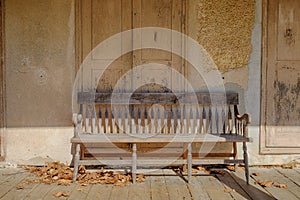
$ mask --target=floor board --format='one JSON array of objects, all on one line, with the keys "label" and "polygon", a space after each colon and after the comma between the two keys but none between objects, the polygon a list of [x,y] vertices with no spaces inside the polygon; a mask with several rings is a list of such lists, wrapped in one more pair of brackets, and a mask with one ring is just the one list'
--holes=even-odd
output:
[{"label": "floor board", "polygon": [[238,183],[242,190],[243,190],[249,195],[251,199],[255,200],[258,199],[268,200],[272,200],[276,199],[271,195],[273,194],[270,193],[262,187],[257,184],[255,184],[255,180],[251,178],[250,179],[249,181],[250,183],[248,186],[245,179],[244,171],[236,171],[238,172],[230,173],[230,174],[233,179]]},{"label": "floor board", "polygon": [[[147,200],[173,199],[202,200],[210,199],[214,200],[223,199],[234,199],[238,200],[247,199],[261,199],[265,200],[282,199],[300,199],[300,169],[264,168],[251,168],[251,172],[257,172],[258,176],[251,175],[250,181],[250,185],[247,185],[245,180],[244,171],[231,172],[226,169],[224,174],[208,174],[199,170],[197,175],[192,177],[191,183],[187,183],[186,180],[177,174],[172,169],[153,170],[144,173],[151,174],[145,177],[145,182],[134,184],[131,183],[125,186],[101,185],[97,184],[95,185],[81,186],[78,184],[72,184],[69,186],[65,186],[54,184],[49,185],[41,184],[25,184],[24,180],[28,179],[31,180],[38,179],[34,175],[22,169],[0,169],[0,200],[39,199],[51,200],[56,199],[53,195],[59,192],[64,192],[68,194],[68,197],[61,197],[58,199],[66,199],[75,200],[79,199],[88,200],[98,199]],[[275,186],[264,188],[254,182],[258,180],[266,181],[269,180],[287,185],[287,189],[275,187]],[[17,186],[24,186],[24,189],[18,189]]]},{"label": "floor board", "polygon": [[255,171],[259,173],[259,176],[252,176],[255,180],[266,181],[273,181],[279,183],[288,185],[288,189],[275,187],[274,186],[270,187],[266,187],[265,189],[272,194],[275,198],[280,199],[288,199],[290,200],[295,199],[299,199],[300,198],[299,194],[300,192],[299,187],[292,182],[290,180],[283,176],[279,173],[273,168],[254,168]]}]

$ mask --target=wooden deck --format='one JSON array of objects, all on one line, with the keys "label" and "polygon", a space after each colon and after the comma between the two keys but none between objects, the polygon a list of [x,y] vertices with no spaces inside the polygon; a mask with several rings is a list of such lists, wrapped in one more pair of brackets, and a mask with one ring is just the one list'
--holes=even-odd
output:
[{"label": "wooden deck", "polygon": [[[179,176],[175,176],[175,172],[169,169],[158,170],[150,173],[153,175],[146,177],[146,181],[142,183],[128,185],[123,187],[110,185],[95,185],[81,186],[77,184],[73,184],[69,186],[37,184],[26,184],[22,182],[27,179],[35,179],[34,175],[22,169],[0,169],[0,198],[9,200],[16,199],[56,199],[53,195],[58,192],[64,192],[68,194],[68,197],[61,197],[57,199],[122,199],[135,199],[139,200],[148,199],[213,199],[268,199],[300,199],[300,169],[264,168],[250,168],[251,173],[255,172],[260,174],[257,176],[251,175],[250,185],[246,185],[243,171],[235,172],[224,170],[225,174],[204,174],[204,172],[199,172],[199,175],[192,177],[192,184],[188,184]],[[256,180],[267,181],[272,181],[287,185],[287,188],[272,187],[264,188],[259,185],[254,183]],[[23,186],[23,189],[18,189],[17,186]]]}]

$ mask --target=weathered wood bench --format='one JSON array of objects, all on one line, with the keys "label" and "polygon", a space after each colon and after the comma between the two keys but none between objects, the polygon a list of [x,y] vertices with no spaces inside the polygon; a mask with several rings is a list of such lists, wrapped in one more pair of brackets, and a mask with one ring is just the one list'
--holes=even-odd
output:
[{"label": "weathered wood bench", "polygon": [[[188,174],[188,182],[192,178],[192,165],[215,164],[244,164],[247,183],[249,182],[249,174],[247,148],[246,142],[252,142],[247,133],[247,126],[250,122],[248,114],[239,115],[238,108],[238,94],[234,93],[220,94],[198,93],[194,94],[152,93],[115,94],[113,102],[110,93],[93,93],[78,93],[79,112],[73,114],[74,130],[74,137],[70,140],[75,150],[73,153],[74,169],[73,181],[76,182],[79,165],[105,165],[130,167],[134,184],[138,168],[149,166],[186,165]],[[195,156],[192,152],[193,146],[198,143],[205,144],[228,143],[232,144],[230,153],[221,159],[207,159],[206,154]],[[238,159],[237,152],[237,146],[239,142],[243,145],[243,159]]]}]

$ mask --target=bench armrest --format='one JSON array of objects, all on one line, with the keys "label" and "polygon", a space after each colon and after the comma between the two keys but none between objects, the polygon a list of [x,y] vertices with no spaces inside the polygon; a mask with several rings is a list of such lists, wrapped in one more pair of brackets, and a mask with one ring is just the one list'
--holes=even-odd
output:
[{"label": "bench armrest", "polygon": [[81,114],[73,113],[73,117],[72,119],[74,126],[74,137],[78,137],[80,133],[81,135],[82,131],[82,116]]},{"label": "bench armrest", "polygon": [[250,114],[246,113],[242,115],[237,115],[235,116],[237,120],[241,121],[245,121],[246,125],[250,124]]},{"label": "bench armrest", "polygon": [[242,135],[245,137],[248,137],[248,126],[250,123],[250,114],[246,113],[242,115],[239,114],[238,109],[236,104],[234,107],[234,112],[236,123],[236,127],[237,131],[236,129],[237,134]]}]

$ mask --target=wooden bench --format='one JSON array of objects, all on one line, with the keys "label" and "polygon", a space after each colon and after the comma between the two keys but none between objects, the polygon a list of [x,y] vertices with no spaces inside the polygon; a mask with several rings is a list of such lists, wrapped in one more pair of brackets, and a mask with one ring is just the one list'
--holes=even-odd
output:
[{"label": "wooden bench", "polygon": [[[249,182],[249,173],[247,149],[246,143],[251,141],[247,133],[247,126],[249,122],[249,114],[239,115],[238,108],[238,94],[234,93],[221,94],[197,93],[192,94],[182,93],[178,94],[168,93],[126,93],[114,94],[113,99],[110,93],[94,93],[80,92],[78,96],[79,113],[73,113],[74,131],[74,136],[71,140],[73,147],[74,174],[73,181],[76,182],[79,165],[104,165],[130,167],[134,184],[136,179],[137,170],[142,167],[175,165],[180,166],[187,166],[188,182],[192,178],[192,165],[215,164],[244,164],[247,183]],[[192,148],[199,143],[203,145],[208,144],[212,146],[217,143],[232,143],[231,150],[222,159],[208,158],[204,155],[192,153]],[[237,159],[237,142],[242,142],[243,150],[243,159]]]}]

